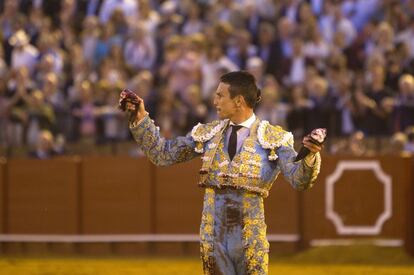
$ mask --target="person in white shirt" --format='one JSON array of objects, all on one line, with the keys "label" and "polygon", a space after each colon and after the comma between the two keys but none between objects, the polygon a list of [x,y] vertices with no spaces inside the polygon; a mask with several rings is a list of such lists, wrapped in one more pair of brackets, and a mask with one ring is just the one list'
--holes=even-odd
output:
[{"label": "person in white shirt", "polygon": [[19,30],[9,39],[9,43],[14,47],[12,51],[11,62],[11,69],[17,69],[24,66],[28,68],[30,73],[33,73],[36,65],[38,62],[38,57],[39,53],[36,47],[30,44],[29,43],[29,38],[24,30]]}]

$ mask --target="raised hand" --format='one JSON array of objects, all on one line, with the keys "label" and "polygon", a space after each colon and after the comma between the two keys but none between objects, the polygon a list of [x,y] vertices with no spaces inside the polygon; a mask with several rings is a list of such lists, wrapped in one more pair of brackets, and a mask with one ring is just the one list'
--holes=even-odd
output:
[{"label": "raised hand", "polygon": [[129,122],[132,123],[140,120],[147,115],[143,99],[141,98],[133,92],[128,89],[125,89],[120,92],[119,107],[120,109],[128,114],[129,114]]}]

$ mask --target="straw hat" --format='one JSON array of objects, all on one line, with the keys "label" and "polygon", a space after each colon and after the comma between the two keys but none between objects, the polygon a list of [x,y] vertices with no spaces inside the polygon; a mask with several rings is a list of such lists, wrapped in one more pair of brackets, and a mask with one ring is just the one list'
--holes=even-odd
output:
[{"label": "straw hat", "polygon": [[25,31],[23,30],[19,30],[9,39],[9,43],[13,46],[24,46],[28,44],[29,42],[29,38]]}]

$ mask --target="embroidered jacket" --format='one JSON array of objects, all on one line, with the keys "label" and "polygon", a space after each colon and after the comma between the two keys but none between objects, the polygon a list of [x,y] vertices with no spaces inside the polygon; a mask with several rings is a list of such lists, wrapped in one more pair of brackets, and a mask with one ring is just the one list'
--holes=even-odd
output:
[{"label": "embroidered jacket", "polygon": [[284,131],[280,126],[272,126],[268,122],[257,119],[250,129],[250,134],[243,143],[241,150],[231,162],[224,146],[224,133],[229,124],[229,120],[219,120],[204,124],[197,124],[188,136],[167,140],[160,136],[159,129],[147,115],[139,125],[129,127],[139,146],[153,163],[160,166],[165,166],[189,160],[202,154],[203,163],[200,172],[200,178],[199,185],[203,187],[221,188],[226,187],[243,189],[267,197],[270,188],[281,171],[295,189],[304,190],[310,188],[313,184],[319,172],[320,166],[320,155],[316,153],[316,159],[313,166],[308,166],[304,160],[296,162],[292,162],[297,155],[293,148],[293,137],[291,133]]}]

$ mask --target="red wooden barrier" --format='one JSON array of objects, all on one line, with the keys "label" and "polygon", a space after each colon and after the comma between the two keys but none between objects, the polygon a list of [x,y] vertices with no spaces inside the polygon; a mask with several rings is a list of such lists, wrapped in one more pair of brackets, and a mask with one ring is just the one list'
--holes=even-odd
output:
[{"label": "red wooden barrier", "polygon": [[81,220],[83,234],[127,234],[150,233],[151,229],[151,184],[151,169],[150,164],[145,158],[137,159],[126,157],[88,157],[83,160],[80,179],[82,187],[81,194],[82,215]]},{"label": "red wooden barrier", "polygon": [[74,234],[78,233],[78,168],[79,162],[72,159],[34,160],[10,160],[7,165],[7,192],[8,203],[7,212],[7,225],[6,232],[12,234]]}]

